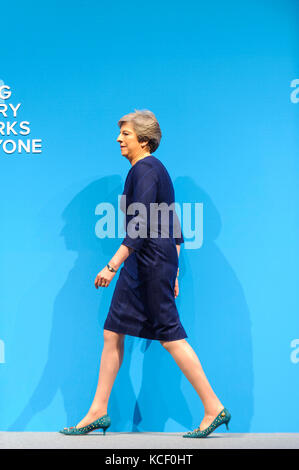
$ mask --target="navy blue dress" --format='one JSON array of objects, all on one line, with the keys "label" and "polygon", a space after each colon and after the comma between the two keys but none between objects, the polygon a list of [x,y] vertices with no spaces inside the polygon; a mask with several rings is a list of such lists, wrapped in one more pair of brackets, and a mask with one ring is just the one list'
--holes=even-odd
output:
[{"label": "navy blue dress", "polygon": [[[175,281],[178,267],[178,257],[176,245],[184,242],[179,221],[175,210],[167,211],[166,207],[174,207],[174,188],[170,177],[165,167],[159,159],[151,155],[136,162],[131,168],[128,173],[120,203],[120,208],[125,214],[125,221],[126,235],[122,244],[135,249],[125,261],[120,271],[104,326],[105,329],[119,333],[155,340],[171,341],[186,338],[187,335],[180,321],[175,301],[174,292]],[[164,202],[168,205],[160,205],[160,210],[157,205]],[[138,207],[138,203],[143,203],[142,207]]]}]

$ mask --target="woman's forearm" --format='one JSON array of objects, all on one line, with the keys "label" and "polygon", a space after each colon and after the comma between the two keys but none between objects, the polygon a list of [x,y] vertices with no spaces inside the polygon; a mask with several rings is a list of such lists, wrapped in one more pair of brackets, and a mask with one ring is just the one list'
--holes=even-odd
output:
[{"label": "woman's forearm", "polygon": [[121,265],[128,257],[134,250],[132,248],[128,247],[125,245],[121,244],[119,248],[109,262],[110,266],[111,266],[116,270],[118,270]]},{"label": "woman's forearm", "polygon": [[[176,246],[177,250],[178,258],[180,254],[180,246],[181,248],[180,244],[177,244]],[[178,267],[177,274],[177,278],[179,275],[179,269]]]}]

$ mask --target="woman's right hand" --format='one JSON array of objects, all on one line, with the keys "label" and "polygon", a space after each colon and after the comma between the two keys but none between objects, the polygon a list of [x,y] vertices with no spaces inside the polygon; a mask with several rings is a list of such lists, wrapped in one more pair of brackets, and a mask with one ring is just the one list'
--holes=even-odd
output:
[{"label": "woman's right hand", "polygon": [[95,279],[95,281],[94,283],[96,288],[101,287],[108,287],[111,281],[115,275],[116,274],[115,272],[111,272],[106,266],[98,273]]}]

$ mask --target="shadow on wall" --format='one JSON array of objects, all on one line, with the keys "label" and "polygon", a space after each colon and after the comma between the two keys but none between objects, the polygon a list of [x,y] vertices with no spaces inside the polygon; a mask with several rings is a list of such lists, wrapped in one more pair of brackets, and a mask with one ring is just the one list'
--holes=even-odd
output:
[{"label": "shadow on wall", "polygon": [[[90,184],[73,199],[63,212],[64,227],[62,232],[67,250],[75,251],[78,256],[63,286],[57,295],[54,305],[48,359],[40,380],[27,405],[8,430],[13,431],[24,431],[34,416],[49,406],[59,389],[63,397],[68,422],[62,423],[57,415],[57,429],[75,424],[82,419],[88,410],[96,390],[103,340],[102,329],[109,307],[116,281],[116,276],[107,290],[96,291],[93,284],[95,276],[106,264],[118,248],[122,239],[98,239],[95,234],[95,225],[98,219],[94,211],[99,202],[109,202],[117,207],[117,197],[123,190],[121,178],[117,175],[100,179]],[[175,182],[176,202],[203,202],[204,220],[204,242],[200,250],[181,250],[180,263],[180,293],[177,303],[182,323],[188,334],[188,340],[198,355],[210,382],[223,404],[232,412],[232,432],[248,432],[253,412],[253,373],[251,327],[248,308],[238,279],[215,243],[221,227],[219,214],[208,196],[189,177],[180,177]],[[126,336],[124,360],[112,390],[108,411],[112,419],[111,431],[174,431],[189,429],[200,423],[202,416],[200,400],[171,357],[158,342]]]},{"label": "shadow on wall", "polygon": [[[196,352],[210,383],[223,404],[231,411],[232,417],[230,428],[233,432],[249,432],[253,413],[253,365],[251,321],[243,290],[237,277],[215,242],[221,231],[221,220],[218,212],[208,195],[190,177],[178,177],[174,183],[177,202],[182,206],[183,202],[203,202],[203,246],[196,250],[181,250],[180,259],[180,292],[177,302],[178,309],[182,323],[188,335],[188,341]],[[159,350],[157,342],[152,342],[150,350],[144,356],[141,388],[137,396],[135,413],[134,430],[152,430],[163,431],[168,418],[179,424],[168,431],[174,432],[185,427],[189,428],[197,427],[202,419],[204,410],[198,396],[177,367],[171,357],[167,358]]]}]

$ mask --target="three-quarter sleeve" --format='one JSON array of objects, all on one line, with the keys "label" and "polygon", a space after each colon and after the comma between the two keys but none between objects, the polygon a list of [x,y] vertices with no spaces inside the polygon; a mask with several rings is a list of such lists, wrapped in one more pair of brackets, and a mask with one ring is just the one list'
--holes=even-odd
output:
[{"label": "three-quarter sleeve", "polygon": [[[126,216],[126,235],[122,243],[123,244],[136,250],[140,250],[146,238],[148,237],[150,220],[150,204],[155,203],[157,199],[158,183],[158,176],[155,169],[144,164],[140,163],[133,169],[132,180],[131,184],[133,189],[132,200],[131,204],[127,207],[127,214],[132,203],[133,205],[133,213]],[[138,207],[138,203],[142,203],[142,207]],[[138,235],[136,238],[135,236],[138,231]],[[134,209],[135,202],[136,204]]]},{"label": "three-quarter sleeve", "polygon": [[175,240],[176,245],[180,245],[180,244],[184,243],[184,239],[183,234],[181,229],[181,225],[178,217],[176,211],[174,211],[174,231],[175,235],[179,235]]}]

